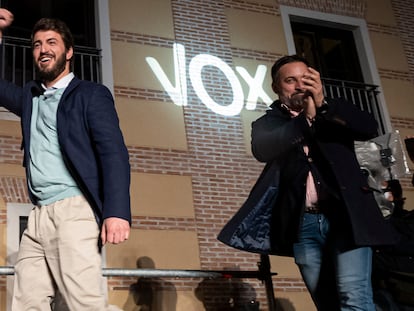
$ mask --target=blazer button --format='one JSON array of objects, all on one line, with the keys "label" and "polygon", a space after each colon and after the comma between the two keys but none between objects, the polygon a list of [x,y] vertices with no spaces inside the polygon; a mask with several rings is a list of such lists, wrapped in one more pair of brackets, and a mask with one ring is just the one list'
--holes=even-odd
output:
[{"label": "blazer button", "polygon": [[310,157],[308,157],[308,162],[312,163],[313,161],[314,160]]}]

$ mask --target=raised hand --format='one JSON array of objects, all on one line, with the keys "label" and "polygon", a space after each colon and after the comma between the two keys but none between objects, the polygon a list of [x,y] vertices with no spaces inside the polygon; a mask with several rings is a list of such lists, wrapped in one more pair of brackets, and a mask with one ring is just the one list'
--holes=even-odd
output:
[{"label": "raised hand", "polygon": [[1,40],[3,30],[9,26],[13,21],[14,18],[12,13],[6,9],[2,8],[0,8],[0,38]]},{"label": "raised hand", "polygon": [[301,79],[304,83],[304,87],[308,92],[312,94],[312,97],[316,106],[316,107],[320,107],[322,104],[324,99],[322,81],[321,83],[320,73],[314,69],[310,67],[308,67],[308,73]]}]

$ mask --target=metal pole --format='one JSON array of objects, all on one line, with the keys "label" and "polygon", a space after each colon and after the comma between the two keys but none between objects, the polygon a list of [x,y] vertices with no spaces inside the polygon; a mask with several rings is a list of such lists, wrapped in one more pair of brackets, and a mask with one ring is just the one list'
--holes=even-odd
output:
[{"label": "metal pole", "polygon": [[[265,283],[267,299],[268,299],[269,311],[276,311],[276,307],[273,287],[272,276],[277,273],[271,273],[269,257],[266,255],[261,255],[261,259],[258,265],[258,271],[229,271],[225,270],[221,271],[191,270],[156,269],[134,269],[112,268],[102,268],[102,275],[107,277],[110,276],[144,277],[162,277],[185,278],[219,278],[228,276],[238,278],[256,278]],[[0,275],[14,275],[14,266],[0,266]]]},{"label": "metal pole", "polygon": [[261,279],[265,284],[266,291],[269,308],[269,311],[276,311],[276,303],[275,299],[273,286],[271,269],[269,257],[268,255],[260,255],[261,260],[258,264],[259,270],[261,274]]},{"label": "metal pole", "polygon": [[[102,268],[102,276],[116,276],[139,277],[161,277],[184,278],[217,278],[222,277],[222,273],[218,271],[189,270],[159,269],[135,269],[113,268]],[[14,266],[0,266],[0,275],[14,275]]]},{"label": "metal pole", "polygon": [[14,273],[14,267],[10,266],[1,266],[0,269],[0,275],[13,275]]},{"label": "metal pole", "polygon": [[185,278],[217,278],[222,277],[222,274],[218,272],[214,272],[198,270],[185,270],[163,269],[133,269],[111,268],[103,268],[103,276],[116,276],[139,277],[149,277],[147,278],[156,277],[162,277]]}]

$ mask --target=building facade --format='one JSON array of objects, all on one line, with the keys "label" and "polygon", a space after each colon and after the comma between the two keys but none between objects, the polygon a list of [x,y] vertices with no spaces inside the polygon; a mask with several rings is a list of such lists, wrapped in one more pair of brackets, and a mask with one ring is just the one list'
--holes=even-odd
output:
[{"label": "building facade", "polygon": [[[269,71],[274,61],[283,55],[296,53],[291,21],[315,21],[319,24],[351,30],[354,35],[365,83],[378,85],[381,114],[387,131],[398,130],[402,138],[414,135],[414,43],[413,38],[414,22],[413,3],[407,0],[312,0],[306,1],[280,0],[95,0],[95,13],[98,27],[98,46],[102,51],[102,80],[113,92],[125,140],[129,150],[132,174],[131,194],[133,219],[131,237],[125,244],[104,247],[107,268],[144,268],[198,270],[257,270],[259,255],[233,250],[215,239],[222,227],[243,203],[263,167],[252,156],[250,150],[250,123],[263,113],[274,98]],[[139,310],[140,306],[150,304],[154,310],[217,310],[222,307],[254,300],[260,302],[260,310],[268,310],[265,285],[255,278],[202,279],[198,278],[162,278],[142,279],[115,276],[106,278],[110,302],[126,310]],[[0,266],[12,265],[18,246],[18,217],[30,209],[22,163],[20,122],[4,115],[0,122]],[[270,256],[276,300],[287,310],[312,311],[312,303],[292,258]],[[0,310],[7,310],[11,289],[12,276],[0,276]],[[414,192],[409,175],[401,178],[408,210],[414,204]]]}]

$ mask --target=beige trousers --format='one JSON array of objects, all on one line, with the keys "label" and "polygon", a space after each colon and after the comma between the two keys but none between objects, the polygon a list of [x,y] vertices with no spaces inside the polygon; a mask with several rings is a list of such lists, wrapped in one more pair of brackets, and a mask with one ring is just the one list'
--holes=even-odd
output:
[{"label": "beige trousers", "polygon": [[27,228],[23,234],[16,264],[12,307],[12,311],[32,311],[37,310],[42,311],[51,310],[50,304],[58,289],[67,306],[67,310],[76,311],[88,311],[121,310],[107,305],[106,297],[103,287],[101,264],[101,256],[98,245],[99,229],[90,206],[83,196],[77,196],[58,201],[49,205],[34,208],[30,213]]}]

